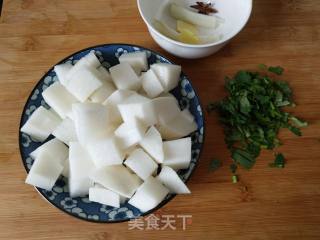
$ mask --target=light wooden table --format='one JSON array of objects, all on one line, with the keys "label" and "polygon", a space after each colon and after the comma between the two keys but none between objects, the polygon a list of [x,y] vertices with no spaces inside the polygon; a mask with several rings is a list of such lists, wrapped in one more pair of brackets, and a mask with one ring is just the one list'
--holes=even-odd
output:
[{"label": "light wooden table", "polygon": [[[258,0],[254,2],[253,15],[245,30],[220,52],[213,56],[195,61],[178,59],[167,54],[154,43],[138,13],[135,0],[89,0],[55,0],[5,0],[0,21],[0,179],[0,239],[96,239],[219,239],[271,240],[290,239],[320,239],[320,124],[320,3],[316,0]],[[43,200],[33,188],[24,184],[26,174],[21,162],[18,147],[18,126],[23,105],[33,87],[44,73],[56,62],[75,51],[93,45],[114,42],[132,43],[151,48],[162,53],[183,66],[184,71],[189,75],[204,105],[213,100],[217,100],[224,96],[223,84],[225,75],[230,75],[239,69],[254,68],[260,63],[285,66],[286,70],[284,78],[289,81],[294,90],[297,107],[293,111],[310,122],[310,126],[303,131],[303,137],[298,138],[285,131],[281,132],[281,138],[284,144],[280,150],[285,153],[288,163],[285,169],[271,169],[266,166],[272,159],[272,153],[264,152],[252,171],[240,171],[241,179],[248,188],[248,192],[243,191],[240,184],[232,184],[230,179],[228,154],[223,139],[222,129],[215,116],[206,116],[206,138],[204,150],[197,169],[188,184],[193,193],[188,196],[178,196],[157,213],[162,214],[192,214],[192,224],[188,225],[186,230],[146,231],[128,230],[128,223],[112,224],[94,224],[75,219],[63,213]],[[224,166],[214,173],[208,171],[208,166],[213,156],[224,160]]]}]

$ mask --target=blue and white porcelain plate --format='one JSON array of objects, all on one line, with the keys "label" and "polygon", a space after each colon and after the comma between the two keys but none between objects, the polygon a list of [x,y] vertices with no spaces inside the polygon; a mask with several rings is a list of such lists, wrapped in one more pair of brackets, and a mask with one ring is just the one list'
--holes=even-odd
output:
[{"label": "blue and white porcelain plate", "polygon": [[[105,223],[126,221],[135,218],[146,215],[161,207],[171,200],[175,195],[171,194],[166,197],[157,207],[147,212],[142,212],[127,203],[122,204],[119,209],[89,201],[88,197],[80,197],[72,198],[69,196],[68,183],[68,179],[61,176],[53,187],[52,191],[48,191],[38,188],[37,189],[40,194],[56,207],[73,216],[84,220],[96,222],[105,222]],[[177,98],[182,109],[188,108],[194,116],[198,126],[197,131],[192,134],[192,160],[189,168],[178,172],[180,177],[186,182],[195,168],[201,152],[204,139],[204,118],[201,106],[198,97],[187,76],[182,72],[179,84],[171,93]],[[105,68],[118,64],[118,57],[124,52],[147,51],[148,63],[151,64],[158,62],[171,63],[168,59],[153,51],[139,46],[124,44],[107,44],[88,48],[71,55],[58,63],[59,64],[66,62],[74,63],[92,50],[94,50],[100,61]],[[50,85],[58,80],[52,67],[41,79],[37,84],[30,95],[26,103],[21,118],[20,129],[37,107],[42,106],[49,108],[43,99],[42,92]],[[25,168],[28,173],[33,163],[33,159],[28,155],[43,143],[36,141],[26,134],[19,132],[19,143],[22,160]]]}]

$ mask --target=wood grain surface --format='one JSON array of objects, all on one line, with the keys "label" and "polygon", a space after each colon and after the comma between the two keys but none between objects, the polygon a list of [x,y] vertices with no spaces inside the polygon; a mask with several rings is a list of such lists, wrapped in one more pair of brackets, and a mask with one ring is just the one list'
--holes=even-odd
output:
[{"label": "wood grain surface", "polygon": [[[196,60],[185,60],[173,57],[159,48],[151,38],[138,12],[135,0],[4,0],[0,24],[0,233],[0,239],[84,239],[88,240],[117,239],[243,239],[247,240],[320,239],[320,121],[320,5],[318,0],[254,0],[253,14],[246,28],[228,45],[218,53],[208,58]],[[18,132],[20,116],[25,102],[31,90],[44,73],[54,64],[71,53],[93,45],[114,42],[133,43],[156,50],[183,66],[183,70],[189,75],[204,105],[224,96],[224,75],[231,75],[240,69],[255,69],[257,64],[280,65],[286,68],[284,79],[288,80],[294,90],[297,106],[294,110],[295,114],[304,118],[311,123],[303,132],[303,137],[299,138],[286,131],[281,132],[281,138],[284,144],[280,149],[287,157],[288,163],[284,169],[271,169],[266,167],[273,157],[271,152],[263,152],[254,169],[248,171],[240,170],[241,184],[232,184],[229,169],[230,159],[223,140],[222,128],[217,122],[216,116],[206,116],[206,132],[205,147],[197,168],[188,184],[192,191],[191,195],[177,197],[156,213],[161,214],[192,214],[192,221],[184,232],[180,227],[175,230],[128,230],[128,223],[110,224],[95,224],[72,218],[44,201],[32,187],[24,184],[26,174],[21,162],[18,146]],[[213,156],[223,160],[223,167],[215,172],[209,172],[208,166]]]}]

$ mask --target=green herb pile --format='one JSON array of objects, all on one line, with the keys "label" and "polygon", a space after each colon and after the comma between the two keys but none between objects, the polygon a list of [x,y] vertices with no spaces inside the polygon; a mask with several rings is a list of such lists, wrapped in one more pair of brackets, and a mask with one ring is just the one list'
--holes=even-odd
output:
[{"label": "green herb pile", "polygon": [[[240,71],[232,78],[226,78],[226,82],[225,87],[228,92],[228,96],[219,102],[208,105],[208,111],[216,110],[219,114],[219,121],[224,125],[225,140],[234,162],[230,167],[233,174],[233,182],[237,182],[236,172],[237,166],[241,166],[249,170],[255,163],[262,149],[273,149],[277,147],[281,144],[277,136],[280,128],[287,128],[297,136],[301,136],[300,127],[308,126],[306,122],[301,120],[289,113],[284,111],[283,107],[294,107],[295,105],[292,100],[292,91],[287,83],[283,81],[275,80],[266,74],[262,74],[258,72]],[[281,168],[284,167],[285,161],[283,154],[277,154],[274,162],[269,166]],[[265,69],[278,75],[284,73],[281,67],[267,67],[262,65]]]}]

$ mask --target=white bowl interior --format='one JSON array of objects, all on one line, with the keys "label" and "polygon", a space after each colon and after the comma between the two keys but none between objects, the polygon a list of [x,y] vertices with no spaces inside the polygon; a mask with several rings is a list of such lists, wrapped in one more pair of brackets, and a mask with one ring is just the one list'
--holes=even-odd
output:
[{"label": "white bowl interior", "polygon": [[[216,30],[208,29],[202,29],[199,33],[205,35],[214,34],[222,37],[220,41],[211,44],[215,44],[219,42],[223,42],[233,37],[243,28],[247,21],[251,13],[252,4],[252,0],[217,0],[213,1],[205,1],[208,2],[212,2],[214,6],[219,12],[215,15],[224,20],[223,21]],[[138,0],[139,7],[143,18],[148,26],[148,27],[152,26],[154,19],[160,19],[171,27],[175,29],[176,27],[176,20],[170,16],[169,9],[170,3],[174,3],[188,7],[195,4],[197,2],[193,0]]]}]

